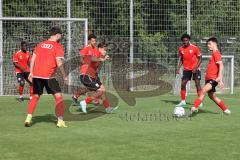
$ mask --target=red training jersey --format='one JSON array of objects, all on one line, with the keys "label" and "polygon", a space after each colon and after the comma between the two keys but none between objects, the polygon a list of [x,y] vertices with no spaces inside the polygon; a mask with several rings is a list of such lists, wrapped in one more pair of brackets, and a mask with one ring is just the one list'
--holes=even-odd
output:
[{"label": "red training jersey", "polygon": [[90,46],[92,45],[87,45],[87,46],[83,48],[80,52],[80,54],[82,57],[82,65],[80,67],[80,74],[87,75],[88,75],[93,78],[96,78],[98,68],[100,64],[99,60],[98,62],[96,62],[92,61],[92,57],[95,57],[100,58],[102,55],[100,51],[95,47]]},{"label": "red training jersey", "polygon": [[[30,71],[29,69],[29,65],[27,64],[29,64],[31,59],[31,55],[30,52],[26,51],[28,52],[23,52],[20,50],[18,51],[15,53],[14,52],[13,58],[13,62],[17,62],[18,64],[19,65],[23,68],[28,72]],[[22,73],[24,72],[19,69],[20,68],[15,67],[15,72],[18,73]]]},{"label": "red training jersey", "polygon": [[34,53],[36,56],[36,57],[33,70],[33,77],[35,78],[39,78],[46,79],[53,78],[55,74],[57,67],[56,57],[57,58],[64,58],[64,50],[62,45],[57,42],[53,41],[46,40],[38,44],[35,48]]},{"label": "red training jersey", "polygon": [[184,59],[183,60],[183,64],[184,70],[193,70],[197,64],[198,60],[198,57],[201,56],[200,49],[198,46],[191,44],[190,45],[186,47],[184,46],[179,47],[179,54],[180,58]]},{"label": "red training jersey", "polygon": [[210,60],[209,61],[209,62],[206,73],[206,78],[204,79],[208,80],[213,79],[211,80],[216,80],[217,76],[218,78],[219,68],[217,63],[222,61],[222,56],[220,52],[221,51],[216,50],[218,51],[213,52]]}]

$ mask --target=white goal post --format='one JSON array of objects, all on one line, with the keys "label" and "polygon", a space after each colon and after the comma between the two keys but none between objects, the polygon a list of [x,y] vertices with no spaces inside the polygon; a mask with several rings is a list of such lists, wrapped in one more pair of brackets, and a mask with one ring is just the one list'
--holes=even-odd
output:
[{"label": "white goal post", "polygon": [[[223,83],[224,81],[225,88],[223,91],[221,90],[217,87],[217,93],[228,93],[233,94],[234,92],[234,56],[232,55],[223,55],[222,58],[222,60],[224,64]],[[211,57],[210,55],[203,55],[202,58],[203,60],[200,68],[201,70],[201,86],[202,88],[205,82],[205,75],[207,66]],[[174,87],[174,92],[172,92],[176,95],[180,95],[181,85],[182,71],[183,69],[181,68],[180,74],[176,75],[176,77]],[[194,81],[191,81],[187,83],[187,94],[196,94],[196,89]]]},{"label": "white goal post", "polygon": [[[66,53],[68,59],[72,56],[77,56],[73,54],[73,48],[75,52],[79,52],[79,47],[87,45],[88,39],[88,18],[51,18],[45,17],[47,18],[39,17],[3,17],[0,14],[0,95],[14,95],[15,93],[14,91],[10,91],[6,93],[3,91],[9,86],[9,90],[13,90],[11,87],[11,83],[15,83],[16,81],[14,76],[12,67],[13,65],[8,62],[4,61],[6,55],[5,51],[9,53],[8,49],[17,50],[16,46],[19,46],[20,42],[22,38],[27,37],[27,40],[31,40],[31,38],[36,38],[32,41],[38,41],[44,37],[43,30],[52,26],[47,24],[59,24],[63,26],[66,33],[65,39]],[[4,48],[6,37],[3,36],[9,35],[5,32],[7,27],[4,28],[4,26],[9,26],[6,24],[12,24],[10,25],[16,24],[15,27],[17,28],[12,28],[11,32],[14,32],[16,30],[17,34],[13,33],[10,34],[15,35],[6,43],[8,50]],[[18,25],[23,27],[25,23],[29,23],[29,26],[34,25],[33,28],[29,28],[25,27],[26,28],[18,28]],[[4,72],[4,68],[8,68],[11,73],[7,74]],[[7,61],[10,61],[12,55],[8,55]],[[22,37],[21,31],[21,29],[25,32],[24,36]],[[9,84],[5,85],[5,81],[9,81]],[[14,78],[14,82],[13,79],[8,77],[12,75]],[[40,31],[37,30],[37,27],[42,29]],[[27,31],[30,35],[26,36]],[[10,40],[12,44],[8,44]],[[69,83],[71,83],[71,75],[70,79]],[[85,43],[80,45],[79,43]],[[7,64],[9,66],[3,66]],[[81,35],[77,34],[81,33]],[[80,38],[78,37],[83,36]]]}]

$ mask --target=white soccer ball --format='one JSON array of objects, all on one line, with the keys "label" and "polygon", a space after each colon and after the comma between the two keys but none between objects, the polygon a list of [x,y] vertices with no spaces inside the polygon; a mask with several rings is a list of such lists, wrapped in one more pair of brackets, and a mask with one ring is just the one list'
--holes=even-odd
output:
[{"label": "white soccer ball", "polygon": [[179,118],[184,116],[185,114],[185,109],[183,107],[177,106],[179,107],[175,107],[173,113],[174,118],[175,117],[179,117]]}]

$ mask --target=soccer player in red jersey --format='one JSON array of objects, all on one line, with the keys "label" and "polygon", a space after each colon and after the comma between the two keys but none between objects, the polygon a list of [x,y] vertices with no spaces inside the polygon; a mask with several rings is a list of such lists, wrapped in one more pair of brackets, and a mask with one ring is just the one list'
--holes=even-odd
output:
[{"label": "soccer player in red jersey", "polygon": [[19,101],[22,102],[24,101],[23,94],[23,93],[25,82],[26,80],[29,83],[30,87],[30,98],[31,100],[33,90],[32,85],[32,83],[28,80],[29,72],[30,74],[29,68],[31,57],[30,51],[29,53],[27,50],[27,42],[23,41],[21,43],[21,49],[15,53],[14,52],[13,59],[13,63],[15,67],[15,71],[16,75],[19,85],[18,89],[20,97],[19,96]]},{"label": "soccer player in red jersey", "polygon": [[[95,35],[89,35],[88,40],[88,45],[84,48],[82,50],[83,52],[87,52],[83,50],[89,50],[89,46],[94,46],[95,50],[96,49],[95,52],[99,52],[97,51],[98,49],[101,53],[99,54],[101,54],[100,58],[106,56],[107,45],[104,43],[100,43],[98,46],[98,48],[96,48],[96,37]],[[79,95],[85,94],[87,90],[86,90],[82,88],[80,89],[75,91],[72,97],[73,102],[74,104],[78,104],[78,98],[81,96]],[[95,98],[93,101],[94,105],[99,105],[100,101],[99,103],[99,98]],[[97,66],[95,70],[99,71],[100,69],[100,67],[99,67],[102,62],[98,62],[96,66]],[[91,39],[94,39],[95,37],[95,40],[94,41]],[[92,38],[93,36],[94,38]]]},{"label": "soccer player in red jersey", "polygon": [[224,66],[222,61],[222,57],[221,53],[218,49],[218,42],[216,38],[214,37],[207,39],[207,44],[209,49],[212,53],[212,55],[209,61],[208,67],[207,68],[205,81],[205,85],[202,90],[200,96],[196,99],[194,103],[194,107],[191,108],[191,113],[197,112],[198,110],[199,105],[203,100],[206,94],[208,93],[209,98],[212,100],[222,109],[223,113],[227,114],[231,114],[231,113],[227,106],[226,107],[222,100],[217,97],[216,92],[216,87],[219,83],[220,88],[223,89],[224,89],[223,77],[223,72]]},{"label": "soccer player in red jersey", "polygon": [[33,84],[33,92],[34,94],[28,106],[28,113],[27,117],[25,121],[25,126],[30,128],[32,116],[37,104],[39,99],[43,92],[44,86],[48,94],[52,94],[55,98],[56,108],[55,108],[57,119],[58,117],[57,127],[66,127],[65,123],[63,120],[64,111],[64,107],[65,107],[60,87],[58,81],[54,77],[58,66],[63,76],[64,80],[68,80],[66,74],[63,68],[64,50],[62,45],[58,43],[62,37],[62,33],[60,27],[52,27],[49,32],[50,38],[38,44],[35,48],[30,65],[30,73],[29,78]]},{"label": "soccer player in red jersey", "polygon": [[89,44],[89,45],[84,48],[80,51],[81,60],[82,64],[80,67],[80,80],[83,85],[89,90],[87,91],[91,91],[91,94],[86,98],[82,101],[80,101],[80,107],[84,113],[87,113],[86,106],[87,108],[87,104],[91,103],[94,99],[99,98],[102,100],[106,113],[110,113],[114,112],[117,108],[118,107],[114,107],[114,108],[110,106],[109,101],[106,95],[106,89],[104,85],[101,82],[97,74],[99,68],[100,62],[108,61],[109,57],[109,56],[105,54],[106,50],[105,49],[105,43],[100,43],[97,49],[96,44],[96,36],[92,34],[88,36]]},{"label": "soccer player in red jersey", "polygon": [[199,47],[190,43],[190,35],[186,34],[183,34],[181,38],[183,44],[180,48],[179,46],[179,55],[180,59],[176,73],[179,74],[179,71],[182,65],[183,65],[184,69],[183,71],[183,75],[181,83],[181,102],[176,106],[185,106],[186,104],[186,86],[187,82],[191,80],[192,78],[195,82],[196,88],[198,96],[200,95],[201,89],[200,82],[201,78],[200,65],[202,61],[202,58]]}]

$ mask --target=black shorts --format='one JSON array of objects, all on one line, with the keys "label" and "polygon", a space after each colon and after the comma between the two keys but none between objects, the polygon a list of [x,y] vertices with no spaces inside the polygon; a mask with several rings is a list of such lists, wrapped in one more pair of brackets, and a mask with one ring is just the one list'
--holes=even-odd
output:
[{"label": "black shorts", "polygon": [[90,90],[94,91],[98,90],[101,86],[102,84],[98,76],[96,77],[98,78],[93,78],[87,75],[80,75],[79,77],[82,84],[88,88]]},{"label": "black shorts", "polygon": [[20,83],[24,83],[25,81],[25,80],[31,85],[32,84],[29,80],[28,78],[30,73],[31,72],[26,72],[22,73],[17,73],[16,76],[19,84]]},{"label": "black shorts", "polygon": [[34,78],[33,79],[33,93],[36,94],[40,95],[44,93],[43,92],[44,86],[48,94],[50,94],[61,93],[61,89],[58,82],[55,78],[48,79]]},{"label": "black shorts", "polygon": [[206,85],[208,83],[212,85],[212,89],[209,91],[207,92],[216,92],[216,87],[218,84],[219,83],[214,80],[210,79],[211,80],[206,80],[205,83]]},{"label": "black shorts", "polygon": [[192,80],[190,79],[195,80],[201,80],[201,71],[199,70],[196,71],[196,73],[194,73],[190,70],[185,70],[184,69],[183,74],[182,80]]}]

